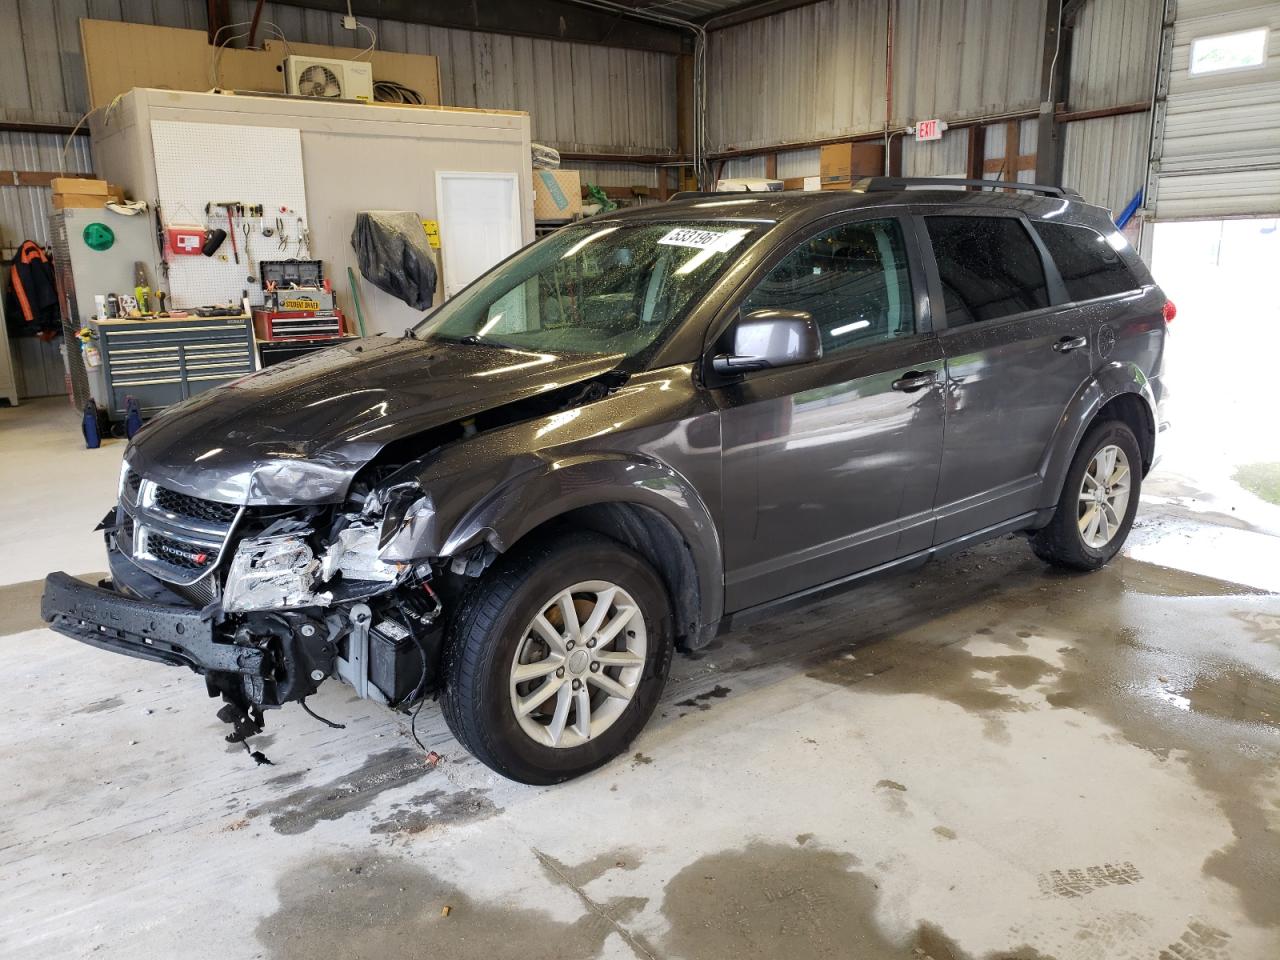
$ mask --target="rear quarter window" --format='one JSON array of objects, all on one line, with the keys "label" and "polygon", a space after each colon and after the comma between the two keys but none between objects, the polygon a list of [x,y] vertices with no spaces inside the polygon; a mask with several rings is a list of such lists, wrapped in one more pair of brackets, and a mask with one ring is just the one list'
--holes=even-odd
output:
[{"label": "rear quarter window", "polygon": [[955,216],[938,215],[925,218],[942,286],[948,327],[993,320],[1045,307],[1049,304],[1046,280],[1040,254],[1020,219],[1007,217]]},{"label": "rear quarter window", "polygon": [[1039,221],[1034,223],[1034,228],[1043,241],[1059,270],[1070,300],[1081,301],[1123,293],[1137,289],[1140,285],[1124,261],[1102,235],[1089,228],[1066,224]]}]

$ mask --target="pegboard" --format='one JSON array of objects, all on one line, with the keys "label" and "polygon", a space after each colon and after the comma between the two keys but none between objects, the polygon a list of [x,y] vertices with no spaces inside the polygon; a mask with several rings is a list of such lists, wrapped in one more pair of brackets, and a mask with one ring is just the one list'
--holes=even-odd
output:
[{"label": "pegboard", "polygon": [[[235,218],[235,245],[241,263],[235,263],[230,232],[214,257],[168,255],[170,306],[189,307],[236,301],[247,288],[251,305],[263,303],[257,263],[261,260],[318,259],[318,252],[298,243],[300,232],[306,230],[306,200],[299,129],[289,128],[152,120],[151,128],[160,206],[166,226],[197,225],[209,229],[229,229],[224,208],[213,206],[206,216],[205,205],[222,201],[264,206],[263,217],[249,217],[249,257],[252,267],[247,263],[241,216]],[[288,245],[282,249],[276,219],[281,218]],[[261,233],[264,226],[274,231],[270,238]]]}]

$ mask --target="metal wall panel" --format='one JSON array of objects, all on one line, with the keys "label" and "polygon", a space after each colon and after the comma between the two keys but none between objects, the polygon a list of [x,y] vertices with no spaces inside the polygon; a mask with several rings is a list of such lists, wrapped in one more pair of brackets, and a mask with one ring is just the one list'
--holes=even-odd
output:
[{"label": "metal wall panel", "polygon": [[[1158,142],[1151,197],[1156,219],[1209,219],[1243,216],[1274,216],[1280,213],[1280,3],[1261,0],[1178,0],[1162,129]],[[1262,67],[1191,76],[1189,72],[1190,48],[1194,38],[1256,28],[1269,27],[1267,60]]]},{"label": "metal wall panel", "polygon": [[1066,125],[1064,135],[1063,184],[1076,190],[1088,201],[1104,207],[1117,214],[1127,205],[1137,191],[1142,188],[1146,174],[1147,150],[1150,122],[1148,112],[1128,115],[1091,119]]},{"label": "metal wall panel", "polygon": [[926,177],[965,177],[969,134],[967,129],[945,131],[942,140],[919,142],[910,137],[904,138],[902,155],[903,175]]},{"label": "metal wall panel", "polygon": [[[740,149],[865,133],[884,128],[886,4],[881,0],[828,0],[710,34],[708,119],[712,150]],[[893,126],[931,117],[961,119],[1035,107],[1037,100],[1043,3],[1032,0],[899,0],[895,5],[894,43]]]},{"label": "metal wall panel", "polygon": [[[49,187],[3,186],[0,190],[0,254],[8,259],[24,240],[31,239],[43,245],[48,244],[48,218],[51,200]],[[0,132],[0,169],[35,171],[58,171],[61,152],[66,141],[63,137],[49,134]],[[86,173],[93,170],[87,138],[76,137],[69,143],[65,168],[67,172]]]},{"label": "metal wall panel", "polygon": [[590,184],[602,186],[621,187],[641,185],[657,189],[659,168],[651,164],[597,163],[590,163],[574,161],[562,163],[561,168],[579,170],[583,186]]},{"label": "metal wall panel", "polygon": [[1074,32],[1068,100],[1072,110],[1087,110],[1129,103],[1149,101],[1152,93],[1164,0],[1091,0],[1082,7]]},{"label": "metal wall panel", "polygon": [[[438,56],[445,105],[526,110],[532,115],[534,137],[566,151],[610,153],[674,153],[676,147],[675,102],[675,57],[666,54],[430,27],[394,21],[370,19],[365,22],[378,33],[379,49]],[[205,3],[199,0],[0,0],[0,119],[74,124],[88,107],[77,20],[86,17],[204,29]],[[290,40],[363,48],[369,42],[368,33],[343,31],[338,14],[270,3],[264,5],[260,33],[266,37],[274,24]],[[232,21],[248,21],[256,5],[250,0],[232,0]]]}]

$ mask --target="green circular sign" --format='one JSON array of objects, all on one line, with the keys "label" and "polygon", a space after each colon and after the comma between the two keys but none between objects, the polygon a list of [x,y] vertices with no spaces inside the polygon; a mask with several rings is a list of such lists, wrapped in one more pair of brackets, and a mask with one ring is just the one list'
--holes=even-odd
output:
[{"label": "green circular sign", "polygon": [[109,249],[114,243],[114,233],[110,227],[100,222],[93,222],[84,227],[83,236],[84,241],[91,250],[100,252]]}]

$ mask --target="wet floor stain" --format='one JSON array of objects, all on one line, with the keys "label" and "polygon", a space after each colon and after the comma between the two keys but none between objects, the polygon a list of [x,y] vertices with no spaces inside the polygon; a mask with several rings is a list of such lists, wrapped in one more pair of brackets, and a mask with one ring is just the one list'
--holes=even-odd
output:
[{"label": "wet floor stain", "polygon": [[1236,838],[1204,861],[1203,873],[1234,886],[1246,916],[1260,926],[1280,928],[1280,896],[1274,895],[1280,871],[1280,833],[1274,829],[1274,770],[1280,767],[1280,675],[1259,669],[1260,655],[1247,650],[1249,642],[1275,644],[1276,598],[1202,577],[1124,559],[1092,575],[1069,575],[1005,560],[998,585],[966,584],[967,597],[950,596],[946,582],[936,595],[923,595],[918,609],[871,597],[890,614],[872,627],[867,642],[846,653],[831,651],[810,657],[809,677],[864,693],[925,695],[957,705],[982,718],[987,736],[1007,743],[1007,719],[1016,711],[1052,709],[1081,712],[1106,724],[1127,742],[1168,762],[1175,757],[1195,779],[1197,787],[1219,802]]},{"label": "wet floor stain", "polygon": [[907,787],[893,780],[883,779],[876,783],[875,787],[878,789],[887,789],[906,793]]},{"label": "wet floor stain", "polygon": [[603,852],[585,861],[575,864],[565,863],[541,850],[534,851],[546,875],[554,882],[565,884],[577,891],[614,870],[633,871],[641,865],[641,853],[634,848],[620,848]]},{"label": "wet floor stain", "polygon": [[73,714],[92,714],[110,710],[123,705],[124,703],[123,699],[117,696],[113,696],[92,702],[74,711]]},{"label": "wet floor stain", "polygon": [[1118,864],[1106,864],[1084,868],[1055,869],[1042,874],[1037,878],[1041,893],[1045,895],[1071,899],[1082,897],[1107,886],[1124,886],[1136,884],[1142,881],[1143,875],[1130,861]]},{"label": "wet floor stain", "polygon": [[723,699],[731,692],[730,688],[718,684],[710,690],[702,692],[691,697],[677,702],[677,706],[692,707],[704,711],[709,710],[712,705],[709,701],[716,699]]},{"label": "wet floor stain", "polygon": [[633,757],[633,766],[648,765],[654,762],[653,758],[646,755],[642,752],[636,752]]},{"label": "wet floor stain", "polygon": [[957,839],[957,835],[955,831],[945,826],[938,825],[934,827],[932,832],[942,838],[949,840],[953,840]]},{"label": "wet floor stain", "polygon": [[[696,860],[677,873],[666,886],[661,911],[671,928],[657,944],[646,945],[650,956],[713,960],[767,960],[798,955],[823,960],[900,960],[928,957],[938,960],[972,960],[934,924],[920,923],[899,940],[887,935],[876,920],[881,895],[875,880],[858,870],[857,858],[813,845],[796,847],[757,842],[739,850],[721,851]],[[987,955],[985,960],[1037,960],[1043,956],[1028,946]]]},{"label": "wet floor stain", "polygon": [[370,827],[370,833],[384,835],[414,835],[433,829],[464,825],[481,821],[497,815],[502,810],[488,796],[488,791],[479,788],[451,791],[435,789],[411,798],[405,803],[393,804],[389,815]]},{"label": "wet floor stain", "polygon": [[[421,867],[390,854],[363,852],[352,854],[315,857],[295,865],[284,874],[277,885],[279,907],[258,924],[255,933],[271,960],[314,960],[318,957],[366,958],[380,960],[422,960],[427,957],[454,960],[492,960],[496,958],[593,957],[599,954],[609,936],[618,930],[613,921],[590,909],[574,922],[561,922],[545,912],[507,901],[485,902],[473,899],[462,890]],[[617,904],[619,916],[631,917],[632,908]]]},{"label": "wet floor stain", "polygon": [[424,763],[424,756],[413,749],[398,747],[369,756],[358,768],[324,784],[302,788],[279,799],[265,802],[247,812],[249,818],[268,816],[273,829],[278,833],[289,835],[305,833],[321,821],[336,820],[367,807],[382,793],[414,782],[432,772],[432,768]]},{"label": "wet floor stain", "polygon": [[1157,960],[1230,960],[1229,946],[1231,935],[1208,924],[1193,919],[1178,940],[1161,950]]}]

